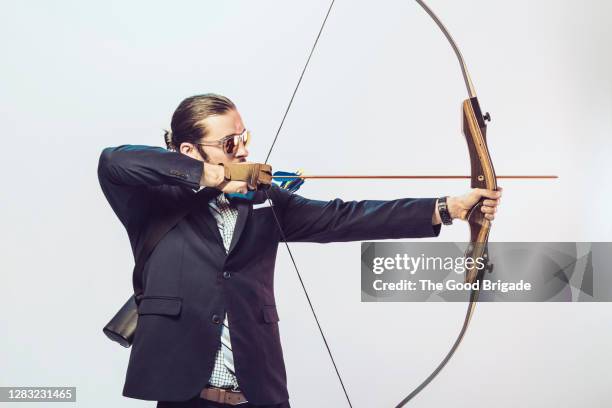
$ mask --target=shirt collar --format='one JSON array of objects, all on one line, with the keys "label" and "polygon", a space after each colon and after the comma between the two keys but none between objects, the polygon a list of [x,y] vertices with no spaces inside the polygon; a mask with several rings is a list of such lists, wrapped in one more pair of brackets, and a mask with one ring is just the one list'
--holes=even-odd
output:
[{"label": "shirt collar", "polygon": [[[226,195],[222,192],[220,192],[220,194],[216,196],[210,197],[208,201],[216,204],[216,203],[220,201],[222,202],[224,201],[229,202],[225,196]],[[192,187],[192,191],[194,191],[194,193],[197,193],[203,189],[207,187],[203,186],[199,186],[199,188],[197,189],[193,189]]]}]

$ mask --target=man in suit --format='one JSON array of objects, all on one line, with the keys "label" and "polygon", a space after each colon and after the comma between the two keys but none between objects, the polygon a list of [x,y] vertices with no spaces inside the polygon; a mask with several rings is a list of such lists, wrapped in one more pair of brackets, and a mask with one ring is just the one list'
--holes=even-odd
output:
[{"label": "man in suit", "polygon": [[[144,294],[138,306],[138,323],[132,346],[123,393],[127,397],[158,401],[158,407],[242,407],[289,408],[289,402],[273,287],[275,257],[279,242],[330,242],[429,237],[438,236],[442,217],[464,219],[468,211],[484,196],[484,216],[492,221],[501,196],[499,192],[475,189],[460,197],[345,202],[339,199],[328,201],[310,200],[272,185],[267,192],[273,207],[254,208],[253,202],[229,199],[224,193],[245,193],[258,183],[226,179],[226,170],[246,163],[250,136],[235,105],[221,95],[206,94],[186,98],[174,112],[171,128],[165,135],[167,149],[136,145],[123,145],[104,149],[99,159],[98,174],[102,189],[112,208],[126,229],[134,252],[139,248],[151,227],[167,214],[195,201],[194,209],[160,240],[143,269]],[[262,202],[265,197],[258,191],[254,202]]]}]

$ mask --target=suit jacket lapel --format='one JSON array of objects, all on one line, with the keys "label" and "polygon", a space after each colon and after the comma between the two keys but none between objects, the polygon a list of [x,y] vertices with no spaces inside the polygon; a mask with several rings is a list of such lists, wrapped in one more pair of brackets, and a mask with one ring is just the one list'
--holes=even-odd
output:
[{"label": "suit jacket lapel", "polygon": [[237,201],[235,204],[238,211],[238,215],[229,250],[228,254],[232,251],[237,244],[244,229],[247,221],[251,213],[252,209],[252,204],[247,202],[241,201]]},{"label": "suit jacket lapel", "polygon": [[[223,240],[221,236],[214,216],[211,214],[208,201],[220,193],[218,190],[210,188],[205,188],[196,193],[198,197],[196,199],[199,201],[198,206],[202,215],[202,216],[195,217],[196,222],[201,220],[215,237],[221,249],[224,249]],[[242,233],[245,227],[252,210],[252,204],[248,201],[237,200],[232,203],[236,206],[238,213],[236,223],[228,253],[232,251],[237,244]]]},{"label": "suit jacket lapel", "polygon": [[221,236],[215,219],[210,211],[209,205],[209,201],[215,197],[220,193],[218,190],[210,188],[205,188],[196,193],[197,195],[196,200],[198,200],[197,206],[199,215],[195,219],[196,222],[203,221],[203,223],[210,231],[216,239],[221,248],[224,249],[223,241]]}]

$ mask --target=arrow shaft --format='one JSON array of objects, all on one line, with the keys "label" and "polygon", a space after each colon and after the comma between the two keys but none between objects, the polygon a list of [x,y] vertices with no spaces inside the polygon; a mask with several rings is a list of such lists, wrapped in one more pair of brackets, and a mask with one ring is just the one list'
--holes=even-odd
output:
[{"label": "arrow shaft", "polygon": [[[296,175],[294,176],[273,176],[274,179],[298,179],[296,178],[305,179],[469,179],[472,177],[465,175]],[[497,177],[497,179],[558,179],[559,177],[555,175],[502,175]]]}]

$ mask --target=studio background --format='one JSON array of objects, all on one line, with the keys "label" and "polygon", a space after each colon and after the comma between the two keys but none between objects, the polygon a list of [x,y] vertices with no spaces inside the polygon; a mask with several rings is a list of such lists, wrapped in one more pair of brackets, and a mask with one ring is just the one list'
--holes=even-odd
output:
[{"label": "studio background", "polygon": [[[234,100],[254,138],[250,150],[252,161],[263,161],[327,8],[327,1],[91,2],[63,1],[2,2],[0,92],[3,146],[0,163],[3,184],[0,307],[0,386],[77,386],[77,407],[152,407],[155,403],[121,397],[129,352],[103,336],[101,328],[130,295],[133,260],[125,232],[101,193],[95,172],[101,149],[122,144],[163,145],[162,129],[168,127],[173,110],[184,97],[209,91],[223,94]],[[558,181],[500,181],[505,194],[490,237],[492,241],[611,241],[612,233],[610,215],[612,134],[612,3],[605,1],[428,1],[448,28],[463,52],[484,110],[492,113],[487,139],[497,174],[557,174]],[[415,1],[383,1],[337,1],[270,160],[274,168],[317,174],[469,174],[469,161],[460,121],[460,102],[467,96],[455,55],[440,31]],[[447,367],[413,402],[413,407],[516,407],[603,407],[612,404],[607,376],[611,360],[612,329],[610,304],[554,304],[479,304],[465,340]],[[459,331],[465,311],[464,304],[360,304],[360,243],[291,245],[355,407],[391,407],[421,383],[445,355]],[[279,248],[275,287],[292,407],[340,407],[347,406],[285,249]],[[468,181],[308,181],[299,194],[316,199],[388,199],[462,194],[468,190]],[[469,237],[466,223],[443,229],[440,240],[465,241]]]}]

